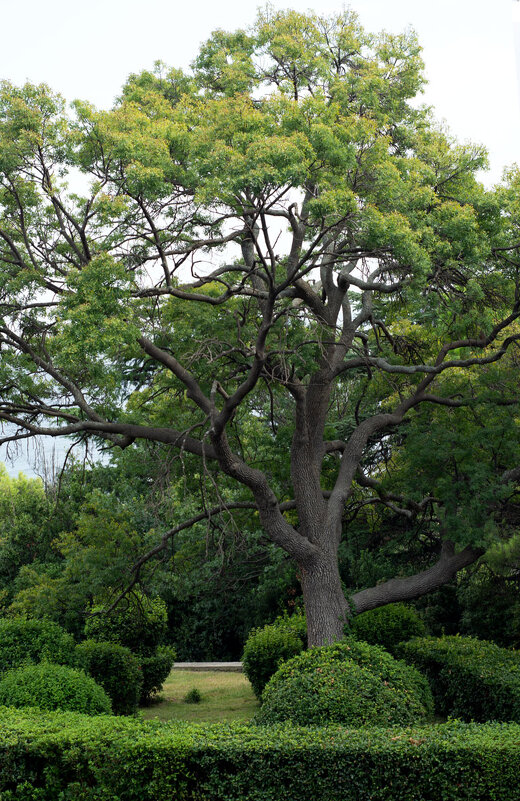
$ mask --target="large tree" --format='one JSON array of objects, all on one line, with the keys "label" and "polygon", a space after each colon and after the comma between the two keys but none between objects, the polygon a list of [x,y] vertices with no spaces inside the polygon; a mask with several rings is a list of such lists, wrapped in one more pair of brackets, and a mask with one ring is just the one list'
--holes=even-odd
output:
[{"label": "large tree", "polygon": [[[390,580],[346,599],[338,570],[338,548],[345,528],[344,509],[355,492],[372,493],[377,501],[413,517],[436,500],[388,493],[380,483],[384,454],[408,417],[426,403],[455,408],[474,402],[478,375],[507,356],[518,339],[519,175],[513,171],[501,189],[487,192],[474,176],[487,162],[483,148],[455,143],[414,100],[423,83],[420,49],[413,34],[368,36],[350,11],[332,18],[266,10],[251,31],[217,32],[202,47],[189,75],[158,65],[155,72],[131,76],[114,108],[106,113],[76,101],[72,117],[46,86],[2,87],[0,100],[0,419],[10,426],[1,442],[37,435],[91,437],[122,449],[143,438],[198,459],[200,475],[207,474],[219,501],[167,532],[148,557],[164,548],[169,536],[210,513],[253,506],[267,536],[298,564],[311,645],[340,638],[352,604],[358,612],[391,601],[416,597],[441,585],[483,553],[471,530],[465,543],[451,537],[441,515],[433,525],[435,560],[417,574]],[[508,465],[503,481],[516,480],[515,465]]]}]

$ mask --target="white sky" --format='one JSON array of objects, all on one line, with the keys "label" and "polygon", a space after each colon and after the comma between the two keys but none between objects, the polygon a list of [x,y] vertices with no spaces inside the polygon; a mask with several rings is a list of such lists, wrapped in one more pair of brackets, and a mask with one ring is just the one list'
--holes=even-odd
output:
[{"label": "white sky", "polygon": [[[259,2],[231,0],[180,2],[176,0],[95,0],[80,3],[76,0],[0,0],[0,23],[2,34],[0,53],[0,78],[19,84],[27,80],[47,83],[70,100],[77,98],[88,100],[100,107],[110,107],[129,73],[151,67],[158,58],[171,66],[186,68],[195,56],[199,45],[217,28],[232,30],[250,25],[254,20]],[[428,84],[423,100],[435,107],[438,117],[446,120],[453,133],[460,139],[483,143],[490,152],[491,171],[484,179],[488,184],[498,181],[505,166],[520,160],[520,4],[518,0],[354,0],[348,5],[358,12],[365,27],[370,31],[387,30],[397,33],[410,26],[415,29],[423,46]],[[311,8],[326,14],[342,10],[342,2],[298,0],[273,0],[274,7],[305,11]],[[9,470],[28,469],[26,460],[19,460]],[[5,457],[4,448],[0,448],[0,460]]]}]

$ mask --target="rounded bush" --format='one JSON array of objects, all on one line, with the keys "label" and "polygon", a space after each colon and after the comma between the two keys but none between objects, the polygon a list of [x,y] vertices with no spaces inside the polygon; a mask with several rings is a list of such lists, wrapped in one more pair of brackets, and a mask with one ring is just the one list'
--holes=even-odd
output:
[{"label": "rounded bush", "polygon": [[87,640],[76,646],[75,659],[76,666],[92,677],[105,691],[111,699],[113,712],[117,715],[130,715],[136,711],[139,702],[143,678],[138,658],[126,647],[111,642],[98,642],[91,640]]},{"label": "rounded bush", "polygon": [[162,641],[167,631],[167,611],[166,604],[159,598],[151,599],[139,592],[134,592],[123,598],[115,609],[109,613],[105,612],[105,606],[99,602],[93,607],[85,625],[85,634],[87,639],[112,642],[125,646],[133,652],[142,656],[151,656]]},{"label": "rounded bush", "polygon": [[0,705],[15,707],[37,707],[43,710],[69,710],[89,715],[110,714],[111,710],[110,700],[104,690],[89,676],[82,671],[62,665],[44,662],[37,665],[29,665],[8,671],[0,681]]},{"label": "rounded bush", "polygon": [[353,636],[370,644],[379,645],[391,652],[398,643],[409,640],[414,637],[426,635],[426,627],[423,620],[414,609],[402,603],[395,603],[365,612],[353,618],[349,632]]},{"label": "rounded bush", "polygon": [[262,706],[254,721],[259,724],[269,724],[288,721],[295,725],[325,725],[330,723],[354,725],[379,725],[408,724],[425,717],[432,711],[432,699],[426,680],[414,669],[396,660],[381,648],[350,640],[329,646],[311,649],[285,662],[270,680],[264,690]]},{"label": "rounded bush", "polygon": [[72,636],[66,632],[55,622],[48,620],[37,620],[22,618],[8,618],[0,620],[0,673],[25,664],[34,664],[46,659],[58,664],[72,665],[74,661],[75,642]]},{"label": "rounded bush", "polygon": [[301,614],[279,618],[272,624],[251,631],[246,641],[242,659],[244,672],[251,684],[256,696],[260,699],[265,686],[269,680],[277,670],[280,664],[303,651],[306,643],[306,620]]},{"label": "rounded bush", "polygon": [[149,703],[153,695],[160,691],[165,680],[168,676],[173,666],[176,656],[175,649],[169,646],[159,646],[155,654],[148,657],[144,657],[140,660],[140,664],[142,675],[142,683],[140,701],[141,704]]}]

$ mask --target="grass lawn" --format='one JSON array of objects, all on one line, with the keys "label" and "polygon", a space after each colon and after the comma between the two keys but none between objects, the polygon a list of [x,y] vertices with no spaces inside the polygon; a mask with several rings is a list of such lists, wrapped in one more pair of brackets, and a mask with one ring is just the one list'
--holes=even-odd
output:
[{"label": "grass lawn", "polygon": [[[145,719],[180,720],[206,722],[242,720],[249,720],[258,708],[258,703],[249,682],[244,674],[236,672],[202,672],[178,670],[172,670],[163,686],[163,690],[157,702],[141,710]],[[184,696],[195,687],[203,698],[200,703],[190,704],[183,701]]]}]

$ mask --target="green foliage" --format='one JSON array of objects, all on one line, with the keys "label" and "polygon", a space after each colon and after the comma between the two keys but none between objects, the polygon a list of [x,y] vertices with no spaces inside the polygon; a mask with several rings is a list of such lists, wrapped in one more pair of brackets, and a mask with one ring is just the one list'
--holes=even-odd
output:
[{"label": "green foliage", "polygon": [[0,680],[0,704],[15,707],[37,707],[44,710],[70,710],[90,715],[107,714],[111,712],[110,700],[104,689],[82,671],[67,666],[53,664],[49,662],[43,662],[37,665],[28,665],[8,671]]},{"label": "green foliage", "polygon": [[16,668],[27,663],[37,663],[43,660],[48,660],[58,664],[72,665],[74,660],[74,651],[75,645],[73,637],[55,623],[47,620],[34,620],[22,618],[0,619],[0,674],[12,668]]},{"label": "green foliage", "polygon": [[138,659],[129,649],[123,646],[108,642],[98,642],[91,640],[85,640],[76,647],[75,654],[75,665],[93,678],[105,691],[111,700],[113,713],[117,715],[129,715],[136,712],[140,696],[143,679]]},{"label": "green foliage", "polygon": [[91,801],[110,798],[125,801],[185,801],[204,798],[213,801],[356,801],[363,798],[375,801],[461,801],[519,800],[518,767],[520,756],[520,727],[514,724],[506,725],[449,723],[436,726],[391,729],[339,727],[299,729],[288,726],[269,728],[239,724],[210,726],[148,723],[132,719],[98,717],[94,719],[71,713],[47,713],[2,709],[2,727],[0,735],[0,792],[4,801],[54,801],[58,798]]},{"label": "green foliage", "polygon": [[85,635],[93,640],[114,642],[129,648],[132,652],[144,657],[151,656],[164,638],[167,630],[167,612],[165,603],[159,598],[149,598],[138,591],[134,590],[123,598],[112,612],[106,612],[104,606],[98,602],[93,607],[85,625]]},{"label": "green foliage", "polygon": [[296,725],[324,725],[338,723],[346,725],[379,725],[408,724],[426,716],[432,709],[432,698],[427,682],[416,670],[395,659],[381,648],[351,639],[331,646],[311,649],[283,663],[264,689],[261,709],[255,719],[260,725],[288,721]]},{"label": "green foliage", "polygon": [[152,697],[162,689],[162,685],[164,681],[168,676],[172,668],[176,658],[175,649],[170,646],[159,646],[154,654],[150,656],[140,658],[140,664],[142,675],[142,683],[140,699],[141,704],[149,703]]},{"label": "green foliage", "polygon": [[[70,432],[133,449],[137,437],[183,455],[174,471],[177,484],[169,496],[180,512],[195,486],[207,509],[217,502],[220,512],[198,530],[198,550],[186,541],[160,553],[168,567],[155,577],[156,560],[142,572],[147,595],[168,594],[172,621],[179,620],[204,579],[183,582],[170,566],[210,555],[220,571],[182,632],[183,648],[202,617],[195,646],[209,652],[223,635],[232,650],[254,617],[240,614],[230,601],[227,621],[211,607],[211,591],[235,584],[216,554],[230,543],[219,513],[244,497],[245,471],[229,468],[238,458],[253,470],[263,470],[273,498],[289,502],[300,481],[291,480],[288,453],[294,425],[294,401],[309,412],[309,440],[325,458],[313,471],[315,497],[332,489],[338,476],[338,450],[329,451],[326,439],[340,439],[371,478],[381,477],[381,509],[366,511],[375,497],[364,484],[353,489],[345,521],[362,509],[384,521],[371,543],[360,543],[359,551],[383,550],[345,569],[350,579],[423,569],[441,525],[455,545],[486,547],[503,533],[501,514],[511,495],[502,473],[518,462],[518,421],[508,401],[516,398],[516,360],[502,357],[516,337],[517,270],[510,258],[518,244],[518,169],[511,169],[502,188],[488,191],[476,180],[487,159],[482,147],[456,144],[414,100],[424,83],[419,45],[413,33],[369,35],[350,10],[328,16],[265,8],[249,31],[215,32],[201,48],[189,75],[157,63],[155,71],[132,75],[110,112],[77,101],[73,115],[47,86],[0,84],[0,286],[2,326],[0,417],[31,433],[52,424],[56,437]],[[39,614],[49,599],[48,614],[74,628],[91,601],[119,591],[147,539],[157,542],[168,526],[135,526],[129,507],[110,509],[114,499],[97,494],[74,527],[59,530],[54,557],[66,564],[57,576],[49,552],[18,575],[11,611]],[[204,443],[219,436],[206,411],[211,407],[224,423],[232,456],[224,481]],[[121,618],[108,632],[92,628],[91,636],[125,644],[149,658],[159,643],[129,634]],[[302,509],[283,512],[292,531],[292,556],[306,546]],[[13,573],[25,564],[21,543],[30,544],[30,525],[20,527]],[[182,285],[180,273],[189,261],[209,267]],[[389,515],[401,498],[409,517],[400,528]],[[70,193],[67,182],[80,170],[84,176],[82,196]],[[409,427],[384,423],[395,409],[408,414]],[[432,396],[446,403],[434,415],[421,409]],[[335,547],[343,508],[332,502],[338,514],[329,545]],[[247,530],[259,539],[260,519],[252,511]],[[288,249],[279,237],[280,221],[293,237]],[[487,448],[488,435],[500,435],[505,445]],[[481,410],[489,402],[500,409],[489,418]],[[243,558],[237,584],[247,579],[247,561]],[[0,569],[9,572],[9,542]],[[160,277],[148,268],[160,263]],[[352,487],[337,487],[347,497]]]},{"label": "green foliage", "polygon": [[436,709],[439,713],[467,720],[484,721],[520,721],[520,654],[515,651],[509,651],[489,642],[481,641],[469,637],[447,636],[440,638],[417,638],[400,645],[398,651],[404,659],[413,664],[427,676],[432,686]]},{"label": "green foliage", "polygon": [[147,491],[130,472],[106,465],[87,470],[73,463],[60,477],[59,483],[49,485],[45,491],[49,521],[34,516],[34,529],[31,535],[33,546],[24,548],[29,556],[34,552],[37,558],[27,564],[13,561],[13,574],[18,571],[9,586],[10,604],[7,613],[35,618],[45,617],[54,620],[80,639],[83,634],[85,618],[94,597],[103,597],[126,580],[130,566],[156,539],[154,528],[158,521],[150,510],[151,501],[146,497]]},{"label": "green foliage", "polygon": [[200,692],[197,688],[193,688],[187,692],[183,699],[184,702],[188,704],[199,704],[202,700],[202,696]]},{"label": "green foliage", "polygon": [[379,645],[392,653],[397,644],[415,637],[424,636],[426,632],[426,627],[423,620],[413,608],[401,603],[394,603],[372,610],[363,613],[353,618],[348,632],[357,638],[373,645]]},{"label": "green foliage", "polygon": [[518,591],[518,568],[505,575],[490,574],[485,565],[472,575],[464,577],[458,584],[456,590],[460,613],[459,633],[480,639],[492,641],[503,647],[520,649],[520,599]]},{"label": "green foliage", "polygon": [[306,642],[306,621],[302,615],[296,614],[290,617],[280,617],[272,624],[251,631],[245,643],[242,659],[244,672],[251,684],[256,696],[260,699],[265,686],[282,662],[298,654],[304,649]]},{"label": "green foliage", "polygon": [[51,549],[51,543],[54,533],[52,499],[46,494],[43,482],[39,479],[28,478],[22,474],[10,478],[4,465],[0,462],[0,588],[6,588],[10,597],[12,593],[12,583],[21,567],[34,561],[48,556]]},{"label": "green foliage", "polygon": [[[176,536],[172,571],[157,572],[155,585],[168,606],[169,628],[180,661],[235,661],[241,658],[244,642],[250,630],[271,620],[284,608],[293,602],[297,584],[294,567],[274,545],[265,543],[259,536],[258,521],[251,515],[237,513],[229,517],[221,515],[217,535],[206,522]],[[187,514],[186,501],[193,500],[197,491],[195,486],[182,504],[183,513]],[[225,483],[219,479],[220,488]]]}]

